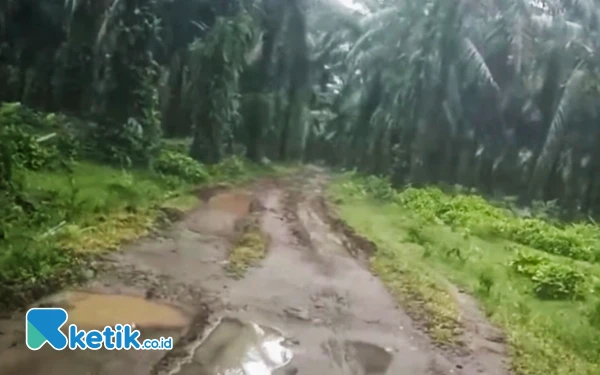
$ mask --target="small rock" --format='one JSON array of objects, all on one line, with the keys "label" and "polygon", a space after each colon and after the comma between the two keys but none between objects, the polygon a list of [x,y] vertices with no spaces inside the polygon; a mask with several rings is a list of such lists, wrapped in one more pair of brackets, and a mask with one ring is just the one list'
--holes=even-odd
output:
[{"label": "small rock", "polygon": [[319,325],[323,324],[323,320],[319,318],[314,318],[312,322],[317,325]]},{"label": "small rock", "polygon": [[459,364],[458,365],[457,363],[456,368],[461,369],[463,369],[463,366]]}]

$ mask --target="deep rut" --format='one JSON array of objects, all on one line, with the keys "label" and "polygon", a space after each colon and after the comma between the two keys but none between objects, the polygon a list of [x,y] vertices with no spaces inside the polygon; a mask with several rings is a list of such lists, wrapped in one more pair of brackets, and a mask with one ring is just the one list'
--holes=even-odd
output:
[{"label": "deep rut", "polygon": [[[28,351],[23,344],[23,315],[16,314],[10,319],[0,322],[0,374],[119,374],[138,375],[156,374],[203,375],[248,374],[365,375],[506,374],[503,346],[497,352],[471,350],[464,356],[435,348],[396,304],[379,280],[371,274],[362,255],[368,251],[368,242],[345,232],[328,213],[322,197],[326,176],[318,170],[309,169],[294,178],[263,180],[242,191],[234,190],[218,194],[196,210],[164,232],[126,247],[98,265],[99,275],[86,286],[87,291],[136,296],[153,302],[168,303],[186,322],[175,327],[149,323],[141,330],[145,337],[172,335],[177,340],[174,349],[168,352],[82,352]],[[228,250],[235,238],[236,224],[250,213],[257,211],[252,207],[260,207],[260,227],[270,239],[268,253],[260,266],[250,269],[242,280],[233,280],[224,273]],[[54,305],[74,305],[64,293],[48,299]],[[120,307],[116,304],[104,308],[115,311]],[[132,323],[142,318],[131,315]],[[225,372],[235,367],[239,372]],[[150,307],[145,313],[152,315]],[[93,316],[86,319],[93,323]]]}]

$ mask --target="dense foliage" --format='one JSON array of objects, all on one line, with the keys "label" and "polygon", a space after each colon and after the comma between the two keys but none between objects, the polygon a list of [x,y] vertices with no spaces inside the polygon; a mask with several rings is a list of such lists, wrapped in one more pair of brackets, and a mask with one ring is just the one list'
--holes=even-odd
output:
[{"label": "dense foliage", "polygon": [[325,159],[336,164],[390,177],[395,185],[445,183],[474,187],[486,194],[517,195],[521,204],[536,199],[547,201],[556,199],[566,215],[597,213],[600,207],[598,177],[600,132],[593,124],[599,121],[595,103],[599,99],[597,45],[599,11],[596,1],[506,1],[429,0],[425,1],[386,1],[386,8],[344,17],[317,17],[314,23],[324,30],[315,46],[318,50],[329,51],[325,59],[327,79],[318,89],[319,107],[315,114],[317,152],[309,156]]},{"label": "dense foliage", "polygon": [[236,180],[249,175],[247,165],[241,158],[227,158],[209,168],[183,153],[163,148],[154,164],[154,170],[117,168],[99,164],[95,130],[80,132],[74,130],[83,126],[79,120],[55,114],[43,114],[18,104],[0,105],[0,308],[19,306],[82,278],[87,253],[117,247],[122,241],[132,239],[144,233],[161,212],[157,207],[170,199],[184,196],[189,184],[208,183],[227,180]]},{"label": "dense foliage", "polygon": [[459,183],[486,193],[518,196],[520,203],[556,200],[563,215],[596,214],[600,209],[600,132],[593,126],[599,115],[593,102],[600,98],[597,62],[599,11],[594,0],[510,1],[431,0],[346,2],[350,8],[335,0],[291,1],[260,0],[196,1],[120,0],[97,2],[86,0],[6,1],[0,5],[0,83],[4,88],[0,101],[19,101],[37,108],[75,112],[96,124],[97,152],[118,165],[151,165],[159,152],[161,127],[166,136],[194,136],[190,151],[195,159],[211,164],[228,155],[244,153],[252,159],[323,159],[333,164],[389,176],[394,184]]}]

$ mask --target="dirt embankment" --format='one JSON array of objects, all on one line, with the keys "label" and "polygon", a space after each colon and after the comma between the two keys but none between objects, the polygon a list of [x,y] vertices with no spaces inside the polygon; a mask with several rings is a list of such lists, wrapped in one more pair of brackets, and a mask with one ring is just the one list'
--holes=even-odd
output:
[{"label": "dirt embankment", "polygon": [[[507,375],[502,349],[497,355],[472,349],[460,355],[437,349],[391,297],[382,284],[368,269],[365,258],[376,250],[374,244],[358,235],[335,216],[322,194],[326,179],[321,171],[308,168],[303,174],[287,179],[265,179],[243,189],[218,189],[201,193],[204,202],[180,221],[150,237],[139,240],[99,263],[97,276],[77,294],[63,293],[48,299],[45,304],[64,306],[71,311],[84,308],[86,325],[102,327],[115,311],[126,310],[131,312],[118,317],[137,324],[144,337],[174,336],[175,344],[173,350],[142,352],[78,351],[58,352],[51,350],[29,351],[24,344],[24,317],[20,313],[0,323],[0,374],[50,374],[79,373],[102,374],[223,374],[225,369],[237,369],[245,374],[466,374]],[[252,247],[242,240],[248,234],[260,236],[263,247],[259,256],[246,248],[238,254],[235,247]],[[236,279],[231,277],[231,264],[239,260],[234,254],[250,259]],[[95,293],[103,293],[106,302],[93,304]],[[251,353],[260,353],[261,361],[250,361]],[[474,331],[487,326],[476,325]]]}]

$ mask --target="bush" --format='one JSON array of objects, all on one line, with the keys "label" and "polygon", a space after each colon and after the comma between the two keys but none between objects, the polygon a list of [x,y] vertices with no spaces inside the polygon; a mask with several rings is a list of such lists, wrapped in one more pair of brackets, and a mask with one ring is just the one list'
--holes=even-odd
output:
[{"label": "bush", "polygon": [[157,172],[170,176],[175,176],[192,183],[199,183],[208,180],[209,174],[204,166],[188,156],[177,152],[163,150],[156,161],[154,166]]},{"label": "bush", "polygon": [[534,289],[537,296],[543,299],[577,299],[585,297],[586,278],[585,274],[568,265],[556,263],[548,263],[539,266],[532,278],[535,285]]},{"label": "bush", "polygon": [[557,227],[539,219],[515,219],[511,221],[499,222],[494,223],[494,227],[498,233],[502,233],[509,239],[522,244],[539,249],[552,254],[566,256],[574,259],[590,261],[594,259],[593,247],[596,239],[583,232],[581,225],[564,228]]},{"label": "bush", "polygon": [[62,162],[73,160],[77,155],[79,146],[77,141],[67,128],[66,119],[62,116],[53,114],[43,115],[17,103],[9,103],[0,106],[0,142],[9,155],[11,167],[24,168],[36,171],[44,168],[60,166]]},{"label": "bush", "polygon": [[246,172],[246,167],[243,159],[237,156],[232,156],[222,160],[220,163],[213,166],[212,169],[213,174],[219,177],[226,178],[235,178],[244,175]]},{"label": "bush", "polygon": [[529,252],[519,252],[517,256],[510,264],[513,269],[520,274],[527,276],[534,284],[534,292],[539,298],[556,300],[584,298],[586,292],[587,278],[585,274],[571,265],[554,262],[549,258]]},{"label": "bush", "polygon": [[[597,226],[586,224],[575,224],[561,227],[538,218],[522,218],[516,217],[504,209],[493,206],[480,196],[460,194],[453,196],[448,195],[436,188],[427,188],[421,189],[409,188],[396,195],[395,201],[404,207],[416,213],[425,220],[436,220],[454,227],[465,227],[482,234],[488,233],[553,254],[588,261],[600,260],[600,252],[593,250],[600,247],[600,232]],[[374,189],[364,182],[362,186],[370,193],[374,195]]]},{"label": "bush", "polygon": [[365,178],[355,177],[354,172],[349,172],[348,175],[352,180],[342,185],[349,195],[357,195],[364,196],[369,195],[379,200],[388,201],[395,199],[397,193],[393,188],[388,178],[382,178],[374,176],[370,176]]},{"label": "bush", "polygon": [[543,264],[548,264],[550,260],[546,257],[530,252],[518,252],[516,258],[511,261],[510,265],[516,272],[529,277],[533,277],[537,271],[538,267]]},{"label": "bush", "polygon": [[30,132],[43,129],[48,130],[50,123],[43,118],[40,114],[18,103],[5,103],[0,106],[0,129],[4,127],[13,126],[19,127],[22,130]]},{"label": "bush", "polygon": [[80,279],[80,270],[81,260],[68,250],[40,242],[31,242],[27,245],[9,248],[0,253],[0,308],[11,308],[22,305],[32,300],[39,298],[64,286]]},{"label": "bush", "polygon": [[32,135],[26,133],[15,126],[9,126],[1,130],[0,135],[0,140],[6,147],[9,152],[13,166],[35,170],[40,170],[50,162],[52,157],[52,152],[42,147]]},{"label": "bush", "polygon": [[369,193],[375,198],[380,200],[387,201],[392,200],[396,196],[396,192],[393,188],[388,178],[384,178],[373,176],[369,176],[364,180],[364,184],[367,191]]}]

